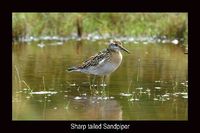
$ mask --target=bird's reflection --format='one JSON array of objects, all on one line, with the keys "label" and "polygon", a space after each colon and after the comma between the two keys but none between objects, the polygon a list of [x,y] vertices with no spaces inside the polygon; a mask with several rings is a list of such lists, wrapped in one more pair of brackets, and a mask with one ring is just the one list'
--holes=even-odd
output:
[{"label": "bird's reflection", "polygon": [[73,105],[69,114],[72,115],[78,115],[80,119],[98,120],[122,120],[122,111],[121,107],[117,101],[113,99],[110,99],[104,100],[103,97],[92,97],[88,98],[77,100],[73,100],[71,101],[71,105]]}]

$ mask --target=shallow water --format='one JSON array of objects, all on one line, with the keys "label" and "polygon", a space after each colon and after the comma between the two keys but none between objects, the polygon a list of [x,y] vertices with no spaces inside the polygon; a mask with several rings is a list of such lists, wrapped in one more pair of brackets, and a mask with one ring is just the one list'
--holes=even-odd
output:
[{"label": "shallow water", "polygon": [[106,78],[106,84],[101,84],[101,77],[97,77],[92,85],[93,77],[80,73],[67,73],[66,68],[79,64],[86,59],[97,52],[107,47],[107,41],[84,41],[76,41],[58,42],[54,41],[33,42],[29,42],[25,44],[13,44],[12,53],[13,64],[12,69],[13,74],[12,103],[13,110],[12,115],[13,120],[188,120],[188,55],[184,53],[184,48],[178,45],[170,44],[157,44],[135,43],[127,42],[123,45],[132,53],[130,54],[123,52],[123,60],[121,65],[116,71]]}]

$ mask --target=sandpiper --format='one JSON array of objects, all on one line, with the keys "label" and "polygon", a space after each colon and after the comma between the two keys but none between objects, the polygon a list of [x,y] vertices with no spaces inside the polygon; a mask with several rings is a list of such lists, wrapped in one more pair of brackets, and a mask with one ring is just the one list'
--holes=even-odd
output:
[{"label": "sandpiper", "polygon": [[90,57],[90,58],[83,62],[81,65],[69,68],[68,69],[69,72],[75,71],[79,72],[83,72],[83,73],[95,75],[104,76],[108,75],[116,70],[120,65],[122,61],[122,55],[120,51],[122,50],[128,53],[130,53],[128,50],[123,47],[121,42],[119,41],[111,41],[107,49],[101,51],[95,55]]}]

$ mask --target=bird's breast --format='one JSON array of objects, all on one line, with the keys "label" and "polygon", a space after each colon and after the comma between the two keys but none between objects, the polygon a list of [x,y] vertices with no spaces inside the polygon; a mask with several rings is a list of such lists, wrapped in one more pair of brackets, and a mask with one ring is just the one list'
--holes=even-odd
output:
[{"label": "bird's breast", "polygon": [[111,55],[110,62],[116,66],[119,66],[121,64],[122,60],[122,56],[121,52],[113,52]]}]

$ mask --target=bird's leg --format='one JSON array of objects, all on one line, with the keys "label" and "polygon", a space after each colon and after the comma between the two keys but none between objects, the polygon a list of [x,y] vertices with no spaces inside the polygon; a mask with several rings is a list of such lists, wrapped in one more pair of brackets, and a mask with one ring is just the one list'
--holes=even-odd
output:
[{"label": "bird's leg", "polygon": [[106,76],[104,75],[103,74],[102,83],[101,85],[103,89],[102,92],[104,97],[106,94],[105,89],[106,83],[105,85],[105,80]]},{"label": "bird's leg", "polygon": [[96,75],[94,75],[92,82],[92,86],[95,87],[95,85]]},{"label": "bird's leg", "polygon": [[106,76],[104,74],[103,79],[103,87],[105,90],[106,83],[105,82]]},{"label": "bird's leg", "polygon": [[94,91],[95,87],[95,84],[94,84],[96,76],[93,77],[93,79],[91,79],[92,77],[92,75],[88,75],[89,82],[89,86],[91,94],[92,94],[96,91]]},{"label": "bird's leg", "polygon": [[90,77],[90,75],[88,75],[89,84],[90,90],[91,92],[92,89]]},{"label": "bird's leg", "polygon": [[97,93],[97,89],[96,91],[95,86],[98,86],[95,84],[96,76],[97,75],[94,75],[91,86],[92,86],[92,93],[95,94]]}]

